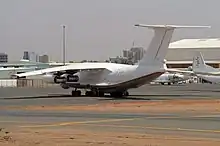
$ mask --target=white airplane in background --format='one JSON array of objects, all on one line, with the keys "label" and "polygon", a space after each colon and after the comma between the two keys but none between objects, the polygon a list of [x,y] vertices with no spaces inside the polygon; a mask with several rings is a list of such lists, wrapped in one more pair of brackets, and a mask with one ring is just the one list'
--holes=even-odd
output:
[{"label": "white airplane in background", "polygon": [[214,68],[208,65],[207,66],[204,60],[203,55],[202,56],[201,52],[196,52],[195,56],[193,58],[193,65],[192,67],[193,71],[196,75],[197,76],[203,79],[212,83],[214,83],[219,84],[220,82],[220,69]]},{"label": "white airplane in background", "polygon": [[14,75],[18,78],[21,77],[25,77],[39,75],[44,75],[43,78],[49,82],[60,84],[62,88],[68,89],[69,88],[75,88],[72,92],[72,96],[81,96],[81,91],[76,89],[86,89],[86,96],[104,96],[104,94],[109,93],[113,97],[129,96],[128,89],[137,88],[148,83],[157,78],[161,75],[166,72],[166,68],[164,68],[164,61],[168,48],[174,29],[179,28],[203,28],[208,26],[187,26],[165,25],[146,25],[138,24],[134,26],[142,27],[146,27],[154,30],[154,36],[144,56],[137,65],[133,65],[110,63],[75,63],[74,65],[70,65],[45,69],[29,72]]},{"label": "white airplane in background", "polygon": [[166,64],[166,60],[164,60],[164,67],[166,71],[167,69],[167,72],[166,72],[151,82],[158,83],[164,85],[166,82],[169,85],[177,83],[183,81],[185,81],[191,78],[189,77],[194,74],[193,73],[192,71],[188,71],[175,69],[168,69]]},{"label": "white airplane in background", "polygon": [[188,80],[189,78],[190,77],[179,73],[171,73],[167,72],[163,74],[154,80],[153,81],[154,83],[158,83],[164,85],[166,83],[169,85],[174,84],[179,82]]}]

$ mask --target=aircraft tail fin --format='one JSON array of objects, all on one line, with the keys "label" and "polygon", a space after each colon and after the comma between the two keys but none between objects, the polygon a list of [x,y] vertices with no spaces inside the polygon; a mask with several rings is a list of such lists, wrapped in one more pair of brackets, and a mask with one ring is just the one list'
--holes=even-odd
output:
[{"label": "aircraft tail fin", "polygon": [[193,62],[192,69],[193,67],[193,72],[197,73],[201,73],[202,75],[202,73],[215,72],[216,70],[216,69],[208,65],[207,66],[204,60],[203,56],[201,52],[195,52],[195,56],[193,58]]},{"label": "aircraft tail fin", "polygon": [[145,54],[139,63],[139,66],[147,66],[145,65],[158,66],[163,67],[165,57],[168,50],[169,44],[171,40],[174,30],[178,28],[206,28],[210,26],[186,26],[168,25],[147,25],[137,24],[134,26],[142,27],[146,27],[154,30],[154,36],[151,41],[149,46]]},{"label": "aircraft tail fin", "polygon": [[206,64],[205,63],[203,56],[201,52],[196,52],[193,58],[193,64],[192,65],[193,69],[204,68]]}]

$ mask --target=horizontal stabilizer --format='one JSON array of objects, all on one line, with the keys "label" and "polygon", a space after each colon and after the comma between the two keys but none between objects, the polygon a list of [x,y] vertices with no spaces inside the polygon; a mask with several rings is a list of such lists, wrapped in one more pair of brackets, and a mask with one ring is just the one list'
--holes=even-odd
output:
[{"label": "horizontal stabilizer", "polygon": [[181,25],[151,25],[139,24],[135,24],[135,26],[140,27],[156,28],[168,28],[166,29],[173,28],[211,28],[211,26],[189,26],[185,25],[187,26]]}]

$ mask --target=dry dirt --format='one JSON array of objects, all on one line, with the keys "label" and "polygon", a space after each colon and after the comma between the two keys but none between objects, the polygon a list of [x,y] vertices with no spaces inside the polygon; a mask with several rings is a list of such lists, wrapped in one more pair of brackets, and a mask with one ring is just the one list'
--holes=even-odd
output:
[{"label": "dry dirt", "polygon": [[94,105],[72,105],[58,106],[60,105],[54,106],[46,106],[48,105],[42,106],[32,106],[12,107],[6,107],[9,108],[13,109],[34,110],[58,110],[89,111],[93,111],[114,112],[157,112],[161,113],[166,112],[181,112],[188,113],[186,112],[207,113],[219,113],[220,111],[220,100],[208,100],[210,99],[204,100],[183,100],[177,99],[179,100],[161,101],[141,101],[136,102],[136,101],[131,102],[113,103],[102,103]]},{"label": "dry dirt", "polygon": [[70,130],[64,130],[50,129],[51,130],[40,129],[34,130],[28,129],[24,130],[12,130],[8,135],[7,133],[8,138],[3,138],[3,133],[0,137],[0,146],[58,146],[86,146],[90,145],[97,146],[101,145],[110,146],[208,146],[206,145],[213,146],[220,146],[220,140],[216,139],[200,138],[185,137],[181,136],[163,135],[142,134],[132,133],[121,133],[89,131],[78,130],[74,129]]},{"label": "dry dirt", "polygon": [[[215,146],[220,146],[220,140],[218,139],[205,138],[193,137],[189,137],[178,135],[169,135],[151,134],[147,133],[145,134],[131,133],[109,132],[85,130],[80,130],[76,128],[67,130],[59,128],[60,129],[32,129],[23,128],[19,129],[13,129],[7,130],[11,133],[5,134],[4,131],[0,131],[0,146],[49,146],[47,145],[56,146],[85,146],[92,145],[97,146],[101,145],[110,146],[131,146],[135,145],[140,146],[208,146],[206,145]],[[50,106],[36,106],[14,107],[0,107],[1,109],[6,108],[13,109],[36,110],[62,110],[85,111],[92,111],[115,112],[157,112],[161,113],[174,112],[183,112],[210,113],[220,113],[220,100],[172,100],[170,101],[152,101],[136,102],[111,103],[91,105],[85,106],[86,105]]]}]

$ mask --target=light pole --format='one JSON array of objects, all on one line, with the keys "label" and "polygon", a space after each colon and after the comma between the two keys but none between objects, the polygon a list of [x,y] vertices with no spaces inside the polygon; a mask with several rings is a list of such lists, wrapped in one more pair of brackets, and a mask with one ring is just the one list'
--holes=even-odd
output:
[{"label": "light pole", "polygon": [[66,59],[65,60],[66,54],[66,45],[65,34],[65,30],[66,26],[64,25],[62,25],[63,31],[63,65],[65,65]]}]

